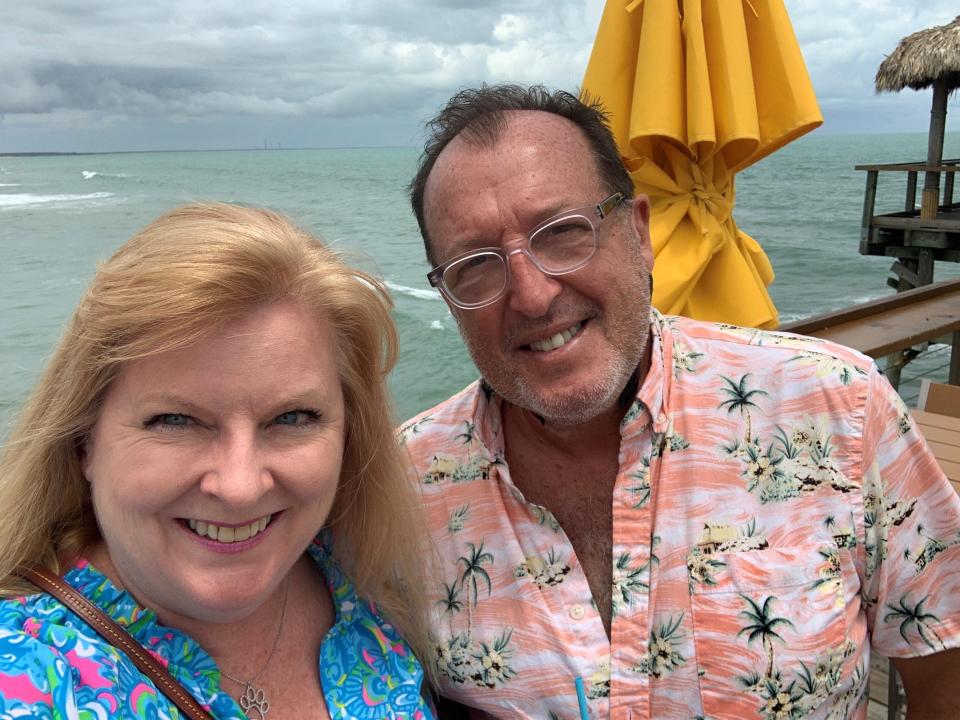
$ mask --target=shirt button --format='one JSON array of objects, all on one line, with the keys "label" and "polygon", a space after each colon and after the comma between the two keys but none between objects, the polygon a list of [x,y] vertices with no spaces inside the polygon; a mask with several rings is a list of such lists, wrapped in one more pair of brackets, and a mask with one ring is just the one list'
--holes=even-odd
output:
[{"label": "shirt button", "polygon": [[569,613],[570,617],[575,620],[579,620],[583,618],[585,613],[584,607],[579,604],[575,604],[570,608]]},{"label": "shirt button", "polygon": [[668,418],[665,413],[660,413],[657,418],[657,423],[661,425],[663,425],[667,423],[668,422]]}]

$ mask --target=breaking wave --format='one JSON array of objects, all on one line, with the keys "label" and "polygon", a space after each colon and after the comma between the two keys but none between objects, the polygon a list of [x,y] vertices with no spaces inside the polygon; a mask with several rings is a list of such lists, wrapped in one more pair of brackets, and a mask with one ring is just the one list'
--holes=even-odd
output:
[{"label": "breaking wave", "polygon": [[113,197],[114,193],[104,192],[96,192],[85,194],[45,194],[23,193],[0,194],[0,208],[14,208],[57,203],[69,206],[91,201],[101,200]]},{"label": "breaking wave", "polygon": [[419,299],[428,300],[440,300],[440,296],[435,290],[415,288],[397,284],[387,281],[386,284],[389,289],[396,293],[405,295]]},{"label": "breaking wave", "polygon": [[82,170],[81,173],[84,179],[88,180],[96,178],[127,178],[128,174],[122,173],[114,174],[97,171]]}]

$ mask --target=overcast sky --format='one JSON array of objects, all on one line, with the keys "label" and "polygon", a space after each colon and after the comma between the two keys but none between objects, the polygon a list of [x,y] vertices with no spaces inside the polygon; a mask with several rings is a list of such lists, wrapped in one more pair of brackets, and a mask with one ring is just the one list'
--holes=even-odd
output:
[{"label": "overcast sky", "polygon": [[[580,84],[604,0],[413,0],[137,0],[4,0],[0,32],[0,152],[264,147],[397,146],[421,144],[421,125],[455,89],[488,81],[540,82],[572,90]],[[875,96],[872,81],[878,65],[906,33],[951,21],[959,10],[957,0],[786,0],[827,123],[819,132],[874,132],[927,131],[931,91]],[[960,128],[960,105],[952,98],[947,130]]]}]

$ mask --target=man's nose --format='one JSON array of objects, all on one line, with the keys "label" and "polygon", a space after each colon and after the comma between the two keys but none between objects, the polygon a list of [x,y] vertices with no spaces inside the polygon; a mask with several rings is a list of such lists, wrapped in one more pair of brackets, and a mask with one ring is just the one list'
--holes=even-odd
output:
[{"label": "man's nose", "polygon": [[263,448],[259,447],[255,432],[250,430],[222,432],[216,444],[211,450],[211,456],[201,482],[201,490],[206,494],[215,496],[228,506],[241,511],[253,507],[274,484],[272,474],[268,469]]},{"label": "man's nose", "polygon": [[530,317],[541,317],[546,313],[561,290],[561,285],[558,279],[543,272],[535,264],[525,248],[516,248],[509,253],[508,260],[510,267],[509,307],[514,311]]}]

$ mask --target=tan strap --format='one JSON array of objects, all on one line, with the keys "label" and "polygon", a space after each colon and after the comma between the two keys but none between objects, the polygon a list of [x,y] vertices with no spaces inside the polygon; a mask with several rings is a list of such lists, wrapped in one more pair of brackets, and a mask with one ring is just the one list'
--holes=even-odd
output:
[{"label": "tan strap", "polygon": [[154,656],[147,652],[133,636],[79,592],[47,569],[22,567],[15,571],[16,574],[32,583],[42,590],[57,598],[107,641],[122,652],[149,678],[153,681],[157,688],[191,720],[212,720],[212,718]]}]

